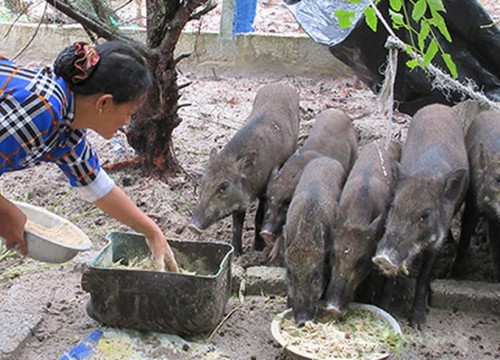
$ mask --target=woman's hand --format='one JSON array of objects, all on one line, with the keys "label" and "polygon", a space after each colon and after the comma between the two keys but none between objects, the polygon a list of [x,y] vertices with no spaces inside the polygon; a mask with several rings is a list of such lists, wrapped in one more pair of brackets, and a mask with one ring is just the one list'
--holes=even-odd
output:
[{"label": "woman's hand", "polygon": [[172,251],[162,232],[160,232],[152,236],[147,236],[146,240],[151,250],[152,254],[152,259],[155,269],[162,271],[166,269],[171,272],[179,272],[179,268]]},{"label": "woman's hand", "polygon": [[167,270],[173,272],[179,272],[179,269],[171,249],[166,239],[161,230],[156,223],[139,209],[135,204],[119,187],[115,186],[109,193],[94,203],[100,209],[110,216],[139,232],[145,235],[148,246],[151,250],[153,263],[156,269],[162,271]]},{"label": "woman's hand", "polygon": [[15,248],[17,245],[21,254],[26,255],[27,253],[27,247],[24,236],[24,229],[27,219],[26,215],[17,207],[11,202],[2,196],[0,194],[0,237],[4,238],[7,249]]}]

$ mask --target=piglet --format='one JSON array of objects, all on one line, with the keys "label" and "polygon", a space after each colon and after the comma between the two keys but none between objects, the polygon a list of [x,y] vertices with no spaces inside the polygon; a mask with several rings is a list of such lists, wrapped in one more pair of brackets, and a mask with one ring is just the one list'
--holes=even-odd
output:
[{"label": "piglet", "polygon": [[240,255],[242,251],[242,229],[247,207],[253,199],[258,198],[259,202],[255,220],[255,237],[254,248],[261,251],[265,246],[265,242],[259,235],[264,215],[265,197],[267,185],[272,169],[284,163],[293,153],[297,147],[299,127],[299,104],[298,95],[294,87],[279,83],[264,86],[259,89],[254,100],[253,108],[244,125],[232,138],[219,153],[213,148],[202,182],[199,200],[187,227],[198,234],[212,224],[230,215],[233,219],[233,234],[232,241],[236,254]]},{"label": "piglet", "polygon": [[453,109],[445,105],[433,104],[424,107],[417,112],[412,119],[409,127],[406,141],[402,148],[400,164],[398,168],[398,180],[392,205],[388,215],[385,232],[377,248],[373,261],[387,276],[397,275],[400,271],[408,272],[416,256],[422,256],[422,263],[418,273],[411,318],[411,323],[414,328],[422,329],[426,320],[426,303],[429,290],[432,271],[438,252],[450,233],[452,218],[463,202],[469,183],[469,168],[463,132],[461,123]]},{"label": "piglet", "polygon": [[302,326],[307,320],[312,320],[327,285],[330,271],[329,261],[332,248],[332,233],[335,220],[337,216],[338,200],[346,176],[343,166],[336,160],[326,157],[320,157],[310,162],[305,168],[295,190],[286,218],[284,230],[285,261],[288,291],[288,304],[292,308],[296,324]]}]

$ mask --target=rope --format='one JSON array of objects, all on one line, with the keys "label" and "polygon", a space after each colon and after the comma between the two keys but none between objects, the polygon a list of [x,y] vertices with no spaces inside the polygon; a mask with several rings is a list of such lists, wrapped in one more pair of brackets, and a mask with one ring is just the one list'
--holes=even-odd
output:
[{"label": "rope", "polygon": [[390,37],[387,40],[385,47],[389,49],[387,64],[384,74],[384,81],[379,94],[379,111],[389,119],[389,127],[386,135],[385,148],[387,150],[392,132],[393,128],[393,124],[394,94],[394,86],[397,72],[398,56],[398,49],[391,44],[394,38]]},{"label": "rope", "polygon": [[[406,52],[406,46],[404,42],[396,36],[393,30],[388,24],[374,3],[370,0],[370,5],[374,10],[378,18],[389,34],[385,46],[389,51],[384,82],[381,89],[379,97],[380,104],[379,106],[384,115],[389,119],[391,125],[388,132],[387,139],[392,132],[394,96],[394,84],[396,76],[397,62],[397,50]],[[500,112],[500,103],[491,100],[481,93],[476,91],[476,87],[471,80],[468,84],[464,84],[445,73],[439,68],[429,63],[425,70],[434,78],[431,83],[432,87],[439,90],[444,93],[448,92],[451,90],[462,94],[476,101],[480,104],[496,110]],[[412,59],[417,59],[421,64],[423,61],[422,56],[412,51],[409,55]]]}]

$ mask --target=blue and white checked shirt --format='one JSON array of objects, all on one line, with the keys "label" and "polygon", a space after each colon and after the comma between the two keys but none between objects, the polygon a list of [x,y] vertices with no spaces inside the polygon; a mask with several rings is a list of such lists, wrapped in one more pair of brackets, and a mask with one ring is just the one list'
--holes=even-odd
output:
[{"label": "blue and white checked shirt", "polygon": [[107,194],[114,187],[114,182],[100,166],[97,155],[86,139],[86,130],[73,130],[71,126],[74,116],[74,97],[64,80],[53,75],[50,69],[23,68],[0,55],[0,175],[8,171],[15,171],[44,162],[54,162],[69,179],[71,186],[76,187],[83,199],[93,202]]}]

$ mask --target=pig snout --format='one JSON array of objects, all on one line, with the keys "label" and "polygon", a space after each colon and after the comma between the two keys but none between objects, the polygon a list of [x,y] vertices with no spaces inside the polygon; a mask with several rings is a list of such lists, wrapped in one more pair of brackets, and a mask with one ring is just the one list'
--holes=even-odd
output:
[{"label": "pig snout", "polygon": [[265,229],[260,232],[261,237],[265,239],[266,242],[271,243],[274,239],[274,234],[270,231],[266,229]]},{"label": "pig snout", "polygon": [[400,263],[398,255],[395,251],[385,250],[378,251],[376,255],[372,258],[372,262],[387,276],[396,276],[399,271],[399,265]]},{"label": "pig snout", "polygon": [[265,217],[262,229],[260,234],[266,241],[271,242],[282,232],[282,227],[285,219],[277,214],[276,215],[276,211],[268,210]]},{"label": "pig snout", "polygon": [[313,320],[313,314],[311,314],[306,311],[294,311],[294,316],[295,322],[298,327],[300,327],[304,326],[307,321],[309,321]]},{"label": "pig snout", "polygon": [[337,317],[341,317],[345,315],[347,310],[345,307],[340,306],[340,304],[330,303],[328,303],[326,307],[326,311],[332,314]]},{"label": "pig snout", "polygon": [[192,219],[187,226],[188,229],[197,235],[199,235],[203,232],[205,228],[197,221],[193,221]]},{"label": "pig snout", "polygon": [[337,276],[333,276],[327,289],[326,296],[326,311],[331,313],[338,317],[344,316],[347,311],[347,307],[351,299],[352,295],[352,285],[347,281],[341,277]]}]

